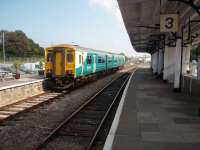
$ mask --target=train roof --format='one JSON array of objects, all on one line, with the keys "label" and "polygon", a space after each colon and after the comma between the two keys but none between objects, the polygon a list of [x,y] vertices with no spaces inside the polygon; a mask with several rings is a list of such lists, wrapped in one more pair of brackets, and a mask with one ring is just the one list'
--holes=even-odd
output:
[{"label": "train roof", "polygon": [[57,44],[59,45],[54,45],[47,48],[49,48],[64,47],[73,48],[74,49],[89,50],[98,52],[103,53],[105,53],[117,55],[122,55],[122,54],[110,52],[105,51],[101,50],[94,49],[90,48],[82,47],[78,45],[64,44]]}]

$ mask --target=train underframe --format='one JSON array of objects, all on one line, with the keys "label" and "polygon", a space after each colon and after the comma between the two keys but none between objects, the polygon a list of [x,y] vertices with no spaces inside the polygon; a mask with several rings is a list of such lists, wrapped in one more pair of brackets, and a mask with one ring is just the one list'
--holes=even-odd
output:
[{"label": "train underframe", "polygon": [[44,82],[44,89],[49,90],[53,90],[55,91],[60,90],[64,90],[74,87],[76,87],[76,85],[81,83],[82,82],[87,82],[106,75],[110,73],[113,73],[122,68],[123,67],[118,67],[116,68],[104,71],[102,71],[85,76],[82,76],[78,78],[74,78],[74,76],[73,74],[62,77],[52,77],[52,75],[51,74],[47,74],[46,77],[47,77],[45,81]]}]

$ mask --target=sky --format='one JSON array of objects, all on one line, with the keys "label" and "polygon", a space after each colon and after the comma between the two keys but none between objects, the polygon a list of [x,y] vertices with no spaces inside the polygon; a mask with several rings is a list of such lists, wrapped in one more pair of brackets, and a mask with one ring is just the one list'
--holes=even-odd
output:
[{"label": "sky", "polygon": [[128,56],[135,56],[137,55],[133,48],[131,44],[126,30],[121,15],[117,2],[117,0],[1,0],[0,5],[0,30],[6,30],[11,31],[20,30],[24,31],[27,35],[29,37],[42,46],[45,47],[56,44],[75,44],[86,47],[92,48],[119,53],[124,52]]}]

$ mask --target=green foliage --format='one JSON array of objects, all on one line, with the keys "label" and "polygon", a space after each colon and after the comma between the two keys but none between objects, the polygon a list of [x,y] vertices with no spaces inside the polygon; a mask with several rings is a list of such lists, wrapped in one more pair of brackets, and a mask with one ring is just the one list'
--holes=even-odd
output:
[{"label": "green foliage", "polygon": [[[5,41],[6,57],[26,57],[39,56],[43,56],[44,52],[44,49],[41,47],[31,39],[28,38],[25,33],[19,30],[12,32],[4,31],[5,35]],[[2,43],[0,43],[0,53],[2,53]],[[0,35],[2,35],[2,31],[0,31]]]},{"label": "green foliage", "polygon": [[43,62],[41,60],[39,63],[39,68],[42,69],[43,69]]},{"label": "green foliage", "polygon": [[16,72],[17,74],[21,66],[22,65],[20,61],[16,61],[14,62],[12,67],[16,70]]},{"label": "green foliage", "polygon": [[192,45],[191,56],[191,61],[194,60],[198,61],[197,60],[199,59],[197,58],[200,57],[200,44],[194,44],[196,45]]}]

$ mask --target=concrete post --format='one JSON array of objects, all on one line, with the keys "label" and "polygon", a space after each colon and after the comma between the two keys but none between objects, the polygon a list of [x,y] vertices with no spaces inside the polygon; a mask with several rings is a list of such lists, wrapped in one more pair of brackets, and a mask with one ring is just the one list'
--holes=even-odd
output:
[{"label": "concrete post", "polygon": [[152,56],[152,68],[154,74],[155,71],[155,53],[153,53]]},{"label": "concrete post", "polygon": [[182,74],[186,74],[187,72],[187,70],[189,70],[190,57],[191,45],[187,45],[189,46],[183,48],[183,60],[182,64],[183,62],[182,67]]},{"label": "concrete post", "polygon": [[162,73],[163,69],[163,62],[164,64],[163,60],[164,62],[163,57],[163,50],[159,50],[158,53],[158,74],[160,75]]},{"label": "concrete post", "polygon": [[175,55],[175,49],[177,48],[173,47],[168,47],[168,60],[167,71],[166,69],[167,73],[167,79],[169,83],[174,83],[174,76],[175,64],[174,66],[175,62],[175,58],[176,60]]},{"label": "concrete post", "polygon": [[153,71],[153,54],[151,54],[151,68]]},{"label": "concrete post", "polygon": [[175,68],[175,72],[173,73],[175,73],[174,84],[174,89],[177,90],[180,88],[180,81],[181,67],[181,45],[182,47],[181,43],[181,39],[177,39],[176,43],[175,54],[175,65],[174,63]]},{"label": "concrete post", "polygon": [[165,46],[164,53],[164,65],[163,78],[164,81],[167,81],[168,77],[168,69],[169,61],[169,57],[168,59],[169,55],[168,57],[169,53],[168,46]]},{"label": "concrete post", "polygon": [[158,52],[155,52],[153,55],[153,73],[156,73],[154,74],[158,73]]}]

